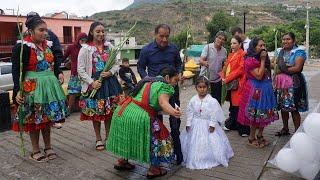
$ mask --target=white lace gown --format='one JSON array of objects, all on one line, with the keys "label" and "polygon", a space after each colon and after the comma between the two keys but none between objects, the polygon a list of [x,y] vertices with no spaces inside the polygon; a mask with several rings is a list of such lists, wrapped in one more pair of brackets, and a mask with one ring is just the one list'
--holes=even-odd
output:
[{"label": "white lace gown", "polygon": [[[196,95],[191,99],[189,103],[186,111],[187,115],[187,123],[186,125],[191,127],[191,130],[189,132],[183,131],[180,136],[182,149],[184,160],[184,164],[187,168],[192,169],[209,169],[217,166],[221,164],[227,168],[229,160],[234,154],[228,139],[226,135],[219,124],[224,124],[225,117],[224,116],[223,111],[217,100],[213,98],[208,94],[205,98],[201,99]],[[209,133],[209,126],[216,127],[213,133]]]}]

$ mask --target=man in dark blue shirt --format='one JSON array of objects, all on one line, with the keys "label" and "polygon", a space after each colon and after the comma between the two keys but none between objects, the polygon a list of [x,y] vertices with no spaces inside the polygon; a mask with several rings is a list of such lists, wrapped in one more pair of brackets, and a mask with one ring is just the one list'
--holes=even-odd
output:
[{"label": "man in dark blue shirt", "polygon": [[[182,70],[182,62],[180,57],[178,48],[173,44],[169,43],[168,40],[169,37],[157,37],[160,36],[164,36],[159,34],[157,35],[156,33],[156,40],[150,43],[144,47],[143,48],[140,53],[139,60],[137,66],[138,72],[143,79],[145,76],[149,76],[153,77],[159,75],[159,73],[164,67],[168,67],[169,66],[174,67],[180,74]],[[160,42],[158,44],[157,38]],[[161,42],[163,42],[162,44],[161,46]],[[147,70],[146,72],[146,68],[148,68]],[[162,27],[160,30],[161,31]]]},{"label": "man in dark blue shirt", "polygon": [[[153,77],[159,75],[159,72],[165,67],[169,66],[175,68],[177,72],[181,75],[182,69],[182,62],[180,57],[179,50],[175,45],[169,43],[170,29],[169,25],[163,24],[159,24],[155,29],[155,40],[147,45],[141,50],[139,58],[137,65],[138,72],[142,78],[149,76]],[[180,133],[179,128],[180,128],[181,120],[172,116],[171,115],[169,119],[170,121],[171,135],[173,139],[174,147],[174,152],[176,156],[176,162],[179,166],[183,160],[183,156],[181,150],[180,138],[179,137]],[[179,93],[179,88],[180,87],[176,86],[174,95],[170,98],[169,103],[170,101],[171,106],[175,107],[175,104],[180,106]]]}]

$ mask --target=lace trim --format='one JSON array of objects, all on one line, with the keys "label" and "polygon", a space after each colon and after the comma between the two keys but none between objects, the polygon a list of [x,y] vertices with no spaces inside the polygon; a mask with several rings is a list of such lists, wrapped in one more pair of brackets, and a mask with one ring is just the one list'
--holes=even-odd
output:
[{"label": "lace trim", "polygon": [[[32,42],[30,42],[25,40],[24,39],[23,44],[26,45],[31,48],[36,49],[36,45]],[[51,48],[53,44],[53,42],[51,41],[46,40],[47,44],[48,47]],[[17,43],[22,43],[22,40],[17,40]]]}]

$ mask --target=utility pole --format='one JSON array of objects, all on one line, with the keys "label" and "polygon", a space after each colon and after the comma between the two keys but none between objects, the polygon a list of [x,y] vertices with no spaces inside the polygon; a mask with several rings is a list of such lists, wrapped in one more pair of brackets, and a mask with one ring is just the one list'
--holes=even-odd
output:
[{"label": "utility pole", "polygon": [[243,6],[243,32],[245,35],[246,31],[246,15],[249,11],[248,10],[248,6],[244,5],[246,6]]},{"label": "utility pole", "polygon": [[246,11],[244,11],[243,14],[243,32],[245,35],[246,31]]},{"label": "utility pole", "polygon": [[275,41],[275,51],[273,52],[276,52],[277,48],[277,41],[278,31],[279,30],[275,29],[274,28],[275,35],[274,39],[275,37],[274,43]]},{"label": "utility pole", "polygon": [[306,45],[306,49],[307,61],[309,58],[309,7],[310,9],[309,4],[309,3],[307,0],[307,5],[306,9],[307,9],[306,25],[305,24],[306,32],[306,43],[305,47]]}]

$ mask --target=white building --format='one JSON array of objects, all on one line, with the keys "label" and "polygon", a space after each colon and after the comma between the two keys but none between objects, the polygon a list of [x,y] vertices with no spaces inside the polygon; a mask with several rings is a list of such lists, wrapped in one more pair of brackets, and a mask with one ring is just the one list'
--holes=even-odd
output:
[{"label": "white building", "polygon": [[[115,46],[119,44],[124,38],[125,33],[106,33],[106,40],[110,42],[111,44]],[[124,48],[128,48],[135,47],[137,45],[135,39],[135,37],[130,37],[124,45]]]},{"label": "white building", "polygon": [[[135,42],[135,37],[130,37],[126,42],[123,47],[119,54],[117,55],[117,59],[119,60],[123,58],[128,58],[131,65],[132,64],[136,64],[140,53],[140,51],[143,46],[141,45],[137,45],[136,40]],[[123,41],[124,37],[124,33],[106,33],[106,40],[116,47],[118,45]]]}]

